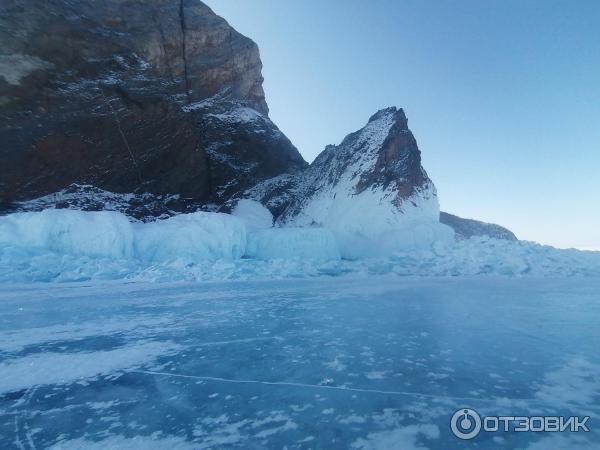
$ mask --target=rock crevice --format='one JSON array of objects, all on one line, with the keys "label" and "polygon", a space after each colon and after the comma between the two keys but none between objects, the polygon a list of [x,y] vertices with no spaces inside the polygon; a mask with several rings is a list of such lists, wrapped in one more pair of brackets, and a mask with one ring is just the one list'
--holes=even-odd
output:
[{"label": "rock crevice", "polygon": [[186,41],[187,37],[186,26],[185,11],[184,0],[180,0],[179,5],[179,16],[181,31],[181,48],[183,64],[183,74],[185,93],[187,100],[188,105],[191,103],[190,90],[190,84],[188,74],[188,65],[186,47]]}]

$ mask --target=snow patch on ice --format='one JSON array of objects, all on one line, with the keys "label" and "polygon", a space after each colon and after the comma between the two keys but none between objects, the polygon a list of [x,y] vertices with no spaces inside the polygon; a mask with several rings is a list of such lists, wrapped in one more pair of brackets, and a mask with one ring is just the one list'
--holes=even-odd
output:
[{"label": "snow patch on ice", "polygon": [[175,450],[191,450],[199,448],[194,443],[186,441],[183,437],[174,437],[142,436],[127,437],[118,435],[95,441],[90,439],[82,438],[67,440],[62,440],[58,442],[49,449],[54,450],[79,450],[83,449],[92,450],[115,450],[119,449],[138,450],[162,450],[166,449]]},{"label": "snow patch on ice", "polygon": [[122,334],[128,336],[143,337],[159,331],[172,330],[174,325],[172,317],[145,317],[130,317],[125,320],[98,320],[51,325],[43,327],[22,328],[0,331],[0,351],[13,353],[18,352],[29,346],[58,342],[80,340],[96,336],[107,336],[113,334]]},{"label": "snow patch on ice", "polygon": [[84,379],[92,379],[98,376],[105,375],[118,371],[130,370],[152,362],[159,356],[172,355],[183,347],[169,342],[145,342],[147,343],[134,344],[111,350],[90,352],[72,353],[57,353],[49,352],[29,355],[21,358],[4,360],[0,365],[0,393],[20,390],[39,385],[58,384],[65,384]]},{"label": "snow patch on ice", "polygon": [[600,379],[597,378],[600,371],[600,365],[592,363],[582,357],[575,357],[566,362],[565,365],[556,370],[545,374],[542,383],[535,394],[536,398],[547,404],[552,405],[560,409],[568,408],[572,404],[578,405],[579,408],[584,407],[595,406],[600,398]]},{"label": "snow patch on ice", "polygon": [[411,425],[388,430],[380,431],[368,434],[367,438],[360,438],[352,444],[352,449],[369,450],[426,450],[427,448],[419,443],[420,436],[426,439],[438,439],[440,435],[439,426],[427,424],[421,425]]}]

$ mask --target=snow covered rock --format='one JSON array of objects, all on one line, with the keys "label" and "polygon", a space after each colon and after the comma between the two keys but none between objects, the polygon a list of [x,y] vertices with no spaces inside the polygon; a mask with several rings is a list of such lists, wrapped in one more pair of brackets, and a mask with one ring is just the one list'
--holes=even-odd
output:
[{"label": "snow covered rock", "polygon": [[232,211],[232,215],[241,219],[245,223],[247,230],[256,230],[270,228],[273,226],[273,216],[269,210],[259,202],[246,199],[241,199]]},{"label": "snow covered rock", "polygon": [[275,228],[259,230],[249,233],[245,257],[262,260],[283,259],[332,260],[340,260],[340,254],[336,240],[332,232],[323,228],[313,228],[309,227],[303,228],[285,227],[287,228]]},{"label": "snow covered rock", "polygon": [[403,110],[392,107],[376,112],[362,129],[349,135],[337,146],[328,146],[305,172],[299,185],[301,191],[279,219],[280,223],[303,225],[315,223],[337,231],[348,231],[357,232],[367,237],[373,237],[390,230],[401,228],[409,221],[438,221],[439,207],[435,187],[421,166],[420,152],[414,138],[407,125],[407,120]]},{"label": "snow covered rock", "polygon": [[246,230],[243,221],[229,214],[202,212],[197,212],[190,214],[183,214],[166,219],[135,226],[135,239],[134,246],[136,255],[140,260],[155,263],[167,262],[177,260],[193,263],[205,260],[232,259],[240,258],[244,254],[246,245]]},{"label": "snow covered rock", "polygon": [[281,176],[260,184],[246,193],[249,197],[257,199],[266,204],[271,210],[278,212],[277,225],[298,227],[311,226],[325,227],[340,235],[346,249],[350,249],[354,237],[358,247],[364,238],[366,247],[373,248],[373,242],[381,249],[395,249],[405,244],[414,248],[417,239],[423,238],[431,245],[431,237],[448,235],[449,229],[439,224],[439,205],[435,187],[421,165],[420,153],[415,139],[407,125],[407,120],[403,110],[392,107],[377,112],[362,129],[350,134],[337,146],[328,146],[306,170],[296,175]]}]

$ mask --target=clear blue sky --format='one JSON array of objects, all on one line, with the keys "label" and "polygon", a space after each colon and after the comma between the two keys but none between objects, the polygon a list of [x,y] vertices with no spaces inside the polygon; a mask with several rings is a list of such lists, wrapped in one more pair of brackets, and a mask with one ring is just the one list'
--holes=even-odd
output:
[{"label": "clear blue sky", "polygon": [[310,162],[328,144],[339,143],[346,134],[361,127],[375,110],[392,105],[404,108],[422,153],[424,166],[438,188],[442,209],[459,215],[499,223],[512,229],[519,237],[561,247],[600,248],[600,1],[592,0],[454,0],[328,0],[206,0],[215,12],[259,45],[264,66],[265,87],[271,117]]}]

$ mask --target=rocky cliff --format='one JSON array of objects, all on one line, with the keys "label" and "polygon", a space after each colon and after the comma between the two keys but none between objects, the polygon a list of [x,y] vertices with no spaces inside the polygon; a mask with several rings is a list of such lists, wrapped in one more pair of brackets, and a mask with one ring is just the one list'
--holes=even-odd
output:
[{"label": "rocky cliff", "polygon": [[44,0],[4,0],[0,6],[0,182],[0,201],[7,210],[12,204],[62,190],[74,184],[87,185],[117,193],[147,193],[152,196],[178,196],[180,206],[186,203],[197,205],[221,204],[238,191],[246,189],[264,179],[303,168],[306,164],[296,149],[270,120],[262,86],[261,63],[256,44],[240,34],[198,0]]},{"label": "rocky cliff", "polygon": [[453,228],[458,239],[467,239],[474,236],[487,236],[498,239],[515,241],[517,238],[513,232],[499,225],[490,223],[483,222],[471,219],[467,219],[444,212],[440,212],[440,222],[445,224]]}]

